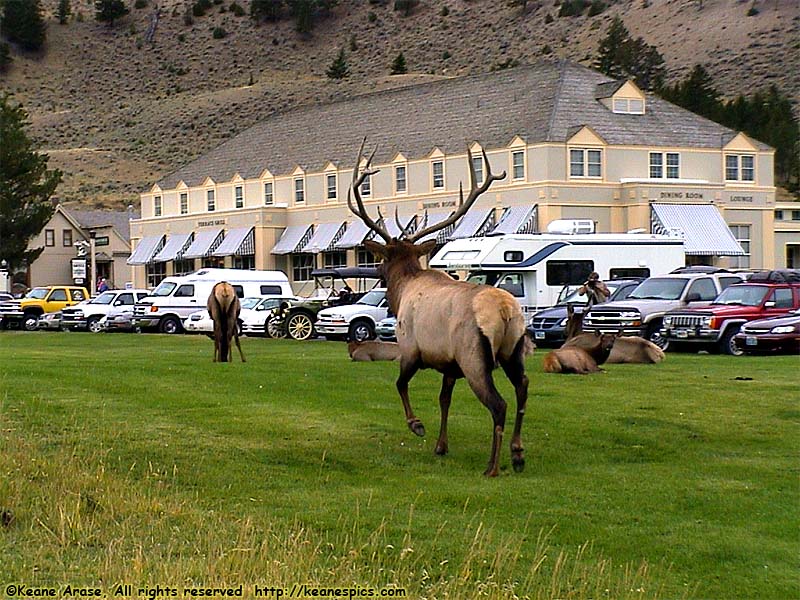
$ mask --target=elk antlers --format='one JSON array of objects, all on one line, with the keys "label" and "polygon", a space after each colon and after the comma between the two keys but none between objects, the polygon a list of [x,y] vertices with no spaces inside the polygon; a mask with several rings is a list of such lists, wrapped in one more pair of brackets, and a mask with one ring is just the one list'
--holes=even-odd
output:
[{"label": "elk antlers", "polygon": [[[421,226],[415,233],[405,236],[408,242],[413,243],[430,234],[446,228],[458,221],[471,207],[480,195],[487,191],[493,182],[504,179],[506,175],[505,171],[499,174],[493,174],[485,150],[481,150],[486,171],[486,175],[482,184],[478,185],[471,151],[468,147],[467,154],[471,187],[466,201],[463,194],[463,183],[459,187],[459,205],[456,211],[446,219],[427,227],[427,213]],[[351,189],[357,206],[354,206],[348,189],[348,207],[356,215],[372,230],[387,242],[391,241],[391,236],[386,228],[377,223],[368,215],[359,192],[359,188],[367,177],[378,172],[378,169],[370,169],[371,163],[375,153],[375,149],[367,160],[363,170],[359,168],[363,153],[366,137],[361,144],[354,169]],[[399,220],[397,209],[394,216],[401,232],[400,236],[402,239],[404,229]]]}]

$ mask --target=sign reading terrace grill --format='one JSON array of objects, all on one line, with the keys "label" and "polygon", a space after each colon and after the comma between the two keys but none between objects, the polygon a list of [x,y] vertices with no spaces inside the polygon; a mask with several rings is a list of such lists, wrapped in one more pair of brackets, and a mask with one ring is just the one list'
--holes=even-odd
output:
[{"label": "sign reading terrace grill", "polygon": [[208,220],[198,221],[197,224],[198,227],[206,227],[211,226],[226,225],[226,219],[216,219],[214,220]]},{"label": "sign reading terrace grill", "polygon": [[692,191],[680,192],[665,192],[661,191],[659,197],[661,199],[703,199],[705,195],[701,192]]}]

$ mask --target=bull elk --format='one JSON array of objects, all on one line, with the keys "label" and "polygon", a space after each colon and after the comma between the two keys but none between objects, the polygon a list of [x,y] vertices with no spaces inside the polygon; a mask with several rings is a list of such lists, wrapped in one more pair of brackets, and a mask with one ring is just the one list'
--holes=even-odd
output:
[{"label": "bull elk", "polygon": [[228,362],[232,360],[232,353],[231,340],[234,339],[240,355],[242,362],[246,362],[240,345],[238,333],[238,320],[241,308],[239,300],[232,286],[226,282],[218,282],[212,289],[207,302],[207,308],[214,325],[214,362]]},{"label": "bull elk", "polygon": [[408,384],[419,369],[432,368],[443,374],[439,401],[441,412],[440,430],[435,449],[437,455],[448,453],[447,423],[453,388],[457,379],[465,378],[473,392],[488,409],[493,421],[491,454],[484,475],[497,476],[499,467],[499,458],[506,418],[506,403],[495,388],[492,373],[499,363],[514,387],[516,398],[516,418],[510,446],[514,471],[522,471],[524,464],[521,430],[527,399],[528,383],[523,360],[533,347],[526,334],[524,317],[515,298],[507,291],[489,286],[455,280],[444,272],[421,268],[420,257],[430,254],[436,244],[435,240],[417,244],[418,240],[453,224],[466,213],[476,200],[494,181],[505,178],[505,174],[492,174],[485,152],[483,156],[487,172],[484,181],[478,185],[471,152],[467,152],[471,186],[466,201],[461,185],[459,206],[450,217],[427,227],[427,217],[413,234],[407,233],[401,225],[399,237],[392,238],[380,217],[377,222],[371,218],[364,206],[359,189],[365,178],[378,172],[370,167],[375,152],[367,159],[363,169],[359,169],[363,156],[365,140],[361,145],[354,169],[351,189],[348,193],[348,205],[351,211],[385,242],[365,241],[366,248],[383,259],[382,274],[387,284],[387,298],[392,311],[397,317],[396,333],[400,354],[400,372],[396,385],[403,404],[407,425],[415,435],[425,436],[424,426],[414,413],[409,401]]}]

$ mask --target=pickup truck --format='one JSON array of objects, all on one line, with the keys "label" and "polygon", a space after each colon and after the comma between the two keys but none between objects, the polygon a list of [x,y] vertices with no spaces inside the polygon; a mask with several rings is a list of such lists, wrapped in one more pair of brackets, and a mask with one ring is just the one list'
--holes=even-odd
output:
[{"label": "pickup truck", "polygon": [[749,321],[785,315],[800,306],[800,283],[781,283],[770,281],[766,279],[762,281],[745,283],[731,286],[726,289],[710,304],[702,308],[681,308],[670,311],[664,314],[661,335],[670,342],[705,347],[718,348],[721,352],[731,355],[741,355],[745,351],[736,344],[735,337],[742,326]]},{"label": "pickup truck", "polygon": [[733,284],[743,282],[742,276],[732,273],[677,273],[647,278],[624,300],[594,305],[584,318],[583,330],[639,336],[649,340],[666,351],[670,341],[661,333],[663,317],[670,310],[690,305],[703,306],[714,300],[724,289]]},{"label": "pickup truck", "polygon": [[18,301],[9,301],[0,303],[0,329],[17,328],[21,327],[28,331],[37,330],[39,317],[44,314],[59,311],[66,307],[74,305],[89,298],[89,294],[85,287],[71,286],[34,287],[25,297]]},{"label": "pickup truck", "polygon": [[62,330],[88,330],[94,333],[104,330],[100,320],[109,313],[114,307],[128,306],[132,312],[136,302],[150,294],[147,289],[124,289],[122,290],[107,290],[96,297],[85,301],[75,306],[63,309],[60,323]]}]

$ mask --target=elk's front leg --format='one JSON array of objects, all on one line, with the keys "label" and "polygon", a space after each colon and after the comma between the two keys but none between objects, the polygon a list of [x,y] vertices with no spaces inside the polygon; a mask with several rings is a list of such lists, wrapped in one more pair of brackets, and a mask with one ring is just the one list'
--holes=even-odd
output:
[{"label": "elk's front leg", "polygon": [[423,424],[414,414],[410,404],[408,393],[408,384],[419,368],[417,360],[409,360],[405,358],[401,358],[400,373],[396,386],[402,401],[408,426],[412,432],[421,437],[425,436],[425,430]]},{"label": "elk's front leg", "polygon": [[456,379],[444,374],[439,398],[441,417],[439,436],[435,450],[436,455],[445,455],[448,451],[447,426],[449,408],[451,403],[452,393]]}]

